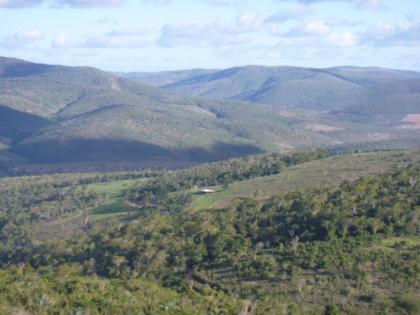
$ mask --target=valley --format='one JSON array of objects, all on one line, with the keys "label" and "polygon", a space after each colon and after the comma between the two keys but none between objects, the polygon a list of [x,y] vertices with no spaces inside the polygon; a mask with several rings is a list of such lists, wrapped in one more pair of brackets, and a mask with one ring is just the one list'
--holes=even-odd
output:
[{"label": "valley", "polygon": [[[129,79],[88,67],[70,67],[39,64],[8,58],[0,58],[0,155],[8,157],[8,162],[0,162],[1,169],[11,175],[80,171],[120,171],[151,167],[164,167],[173,168],[255,154],[323,146],[345,151],[360,147],[364,150],[381,149],[416,148],[419,144],[418,130],[412,121],[418,113],[417,73],[392,70],[340,68],[327,70],[292,68],[249,67],[217,71],[194,70],[171,73],[166,72],[140,76],[144,82],[160,85],[163,77],[173,78],[174,82],[160,89],[137,82],[139,76],[131,75]],[[287,85],[278,89],[277,85],[270,88],[269,100],[222,94],[224,89],[243,95],[248,88],[272,81]],[[305,92],[299,94],[287,83],[300,82],[303,91],[317,91],[319,98]],[[329,79],[336,80],[344,89],[340,96],[331,92],[336,86],[330,84]],[[210,83],[221,94],[198,93]],[[307,99],[293,101],[284,90]],[[315,104],[329,104],[333,100],[340,103],[340,107],[326,105],[322,108]],[[187,86],[194,81],[193,91],[174,88]],[[363,88],[353,89],[356,80]],[[362,107],[361,99],[369,101]]]}]

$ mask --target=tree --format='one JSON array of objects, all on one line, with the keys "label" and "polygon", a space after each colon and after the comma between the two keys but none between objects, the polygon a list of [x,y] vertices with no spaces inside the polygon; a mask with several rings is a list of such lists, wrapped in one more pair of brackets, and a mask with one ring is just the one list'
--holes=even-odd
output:
[{"label": "tree", "polygon": [[340,310],[339,309],[335,304],[330,304],[332,305],[327,305],[324,312],[324,315],[338,315],[340,314]]}]

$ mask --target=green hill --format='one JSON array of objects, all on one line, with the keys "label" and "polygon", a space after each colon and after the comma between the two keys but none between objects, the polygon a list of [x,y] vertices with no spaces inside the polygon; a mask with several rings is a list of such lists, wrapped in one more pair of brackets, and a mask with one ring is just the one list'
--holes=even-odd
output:
[{"label": "green hill", "polygon": [[343,67],[323,69],[288,67],[274,67],[248,66],[228,69],[196,76],[163,86],[167,89],[185,94],[212,97],[220,99],[230,99],[255,102],[297,109],[331,111],[346,111],[366,114],[377,113],[378,108],[382,114],[400,114],[419,113],[418,105],[420,97],[420,74],[415,72],[370,68]]},{"label": "green hill", "polygon": [[[152,87],[92,68],[84,67],[69,67],[37,64],[14,59],[0,58],[0,101],[2,113],[0,132],[1,149],[24,157],[30,165],[20,165],[18,171],[38,168],[35,164],[43,164],[38,169],[45,169],[45,165],[51,165],[51,172],[57,168],[72,170],[83,169],[82,163],[102,162],[107,167],[96,166],[101,169],[123,169],[115,163],[128,162],[137,162],[136,168],[152,165],[166,167],[212,161],[251,154],[320,146],[348,145],[368,142],[368,147],[379,141],[390,141],[398,146],[400,142],[412,147],[418,145],[417,116],[404,115],[413,106],[408,102],[395,111],[396,115],[374,118],[353,114],[323,113],[321,104],[315,111],[296,111],[269,105],[246,102],[187,96]],[[214,83],[226,76],[238,88],[228,87],[234,93],[257,86],[256,80],[263,81],[272,72],[272,68],[250,67],[249,68],[212,72],[205,71],[201,76],[213,76]],[[308,69],[278,68],[277,72],[294,79],[310,76],[316,81],[320,74],[343,84],[350,83],[322,71]],[[410,90],[401,79],[401,90],[412,93],[412,101],[416,101],[415,82]],[[371,80],[392,82],[378,70]],[[410,80],[416,73],[392,72],[394,76],[398,75]],[[173,76],[183,76],[203,73],[200,69],[189,72],[177,73]],[[287,88],[297,97],[303,93]],[[236,81],[239,75],[242,81]],[[223,94],[223,89],[216,89]],[[370,78],[363,74],[362,78]]]},{"label": "green hill", "polygon": [[[245,154],[260,152],[264,148],[255,146],[255,139],[244,134],[238,134],[243,128],[251,130],[254,128],[250,122],[245,128],[242,123],[250,120],[250,106],[246,105],[248,114],[236,115],[235,120],[230,120],[228,116],[233,117],[233,107],[238,110],[243,105],[224,102],[196,99],[180,96],[117,77],[111,74],[90,68],[75,68],[35,64],[13,59],[2,58],[0,76],[0,103],[7,105],[8,116],[1,116],[9,121],[1,126],[11,134],[9,122],[22,121],[24,115],[33,115],[33,126],[25,126],[24,131],[10,139],[3,138],[12,143],[10,150],[24,155],[34,162],[45,163],[103,161],[162,160],[162,165],[171,160],[194,161],[212,160]],[[265,123],[265,117],[270,117],[271,112],[267,109],[260,112],[259,124]],[[284,130],[284,123],[275,128]],[[12,109],[15,117],[10,118]],[[227,117],[220,120],[218,115]]]},{"label": "green hill", "polygon": [[310,130],[302,130],[292,127],[295,123],[306,119],[298,114],[291,119],[264,106],[256,110],[251,104],[200,99],[181,96],[134,82],[91,68],[41,65],[13,59],[3,58],[0,82],[0,101],[9,108],[16,111],[16,116],[30,113],[40,121],[44,121],[44,129],[36,122],[31,131],[13,140],[10,150],[24,156],[37,163],[52,163],[101,161],[106,162],[139,160],[144,161],[161,161],[161,165],[167,165],[168,161],[200,162],[216,160],[268,150],[287,148],[310,143],[320,143],[331,140],[329,136],[313,134]]},{"label": "green hill", "polygon": [[266,199],[275,195],[283,195],[288,193],[297,189],[305,189],[317,187],[327,187],[336,185],[345,180],[353,180],[363,176],[369,175],[380,174],[395,168],[400,164],[409,163],[420,164],[420,153],[405,154],[400,152],[391,152],[379,152],[339,155],[298,165],[288,168],[280,174],[256,178],[232,183],[225,190],[222,185],[209,187],[216,192],[208,195],[195,194],[193,189],[193,200],[190,206],[192,210],[207,208],[223,208],[236,201],[251,196],[256,196],[261,199]]},{"label": "green hill", "polygon": [[192,69],[190,70],[169,71],[153,72],[138,72],[118,73],[116,74],[122,77],[140,82],[152,86],[158,87],[170,84],[187,79],[193,77],[206,74],[212,73],[218,70],[196,69]]}]

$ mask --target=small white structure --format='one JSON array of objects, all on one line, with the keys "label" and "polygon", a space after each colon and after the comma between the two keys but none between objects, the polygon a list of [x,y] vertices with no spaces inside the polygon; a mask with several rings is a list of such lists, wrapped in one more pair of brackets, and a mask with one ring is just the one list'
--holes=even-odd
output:
[{"label": "small white structure", "polygon": [[204,190],[203,188],[200,192],[200,193],[205,194],[215,193],[215,191],[210,189],[205,188]]}]

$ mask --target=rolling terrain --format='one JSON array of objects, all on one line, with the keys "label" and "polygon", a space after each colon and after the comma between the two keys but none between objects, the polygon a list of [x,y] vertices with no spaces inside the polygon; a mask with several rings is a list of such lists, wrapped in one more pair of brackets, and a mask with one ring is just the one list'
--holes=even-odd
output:
[{"label": "rolling terrain", "polygon": [[272,196],[279,195],[283,195],[298,189],[305,189],[317,187],[327,187],[336,185],[345,180],[354,180],[362,176],[381,174],[398,166],[409,163],[420,164],[420,153],[415,153],[407,154],[400,152],[389,151],[391,152],[376,152],[360,154],[350,154],[334,156],[290,167],[280,174],[260,177],[232,183],[225,189],[222,185],[209,187],[216,192],[208,195],[193,194],[193,200],[190,206],[192,210],[214,208],[222,208],[227,206],[233,202],[252,196],[256,196],[262,199],[267,199]]},{"label": "rolling terrain", "polygon": [[189,70],[172,71],[150,72],[138,72],[118,73],[116,74],[125,78],[138,81],[146,84],[146,85],[158,87],[163,86],[170,84],[188,79],[192,77],[213,73],[219,70],[197,69],[193,69]]},{"label": "rolling terrain", "polygon": [[[191,76],[214,76],[212,81],[216,82],[221,79],[224,87],[215,87],[221,94],[210,98],[185,95],[149,86],[89,67],[70,67],[40,64],[9,58],[0,58],[0,171],[5,175],[68,171],[123,170],[153,167],[164,167],[173,168],[252,154],[321,146],[338,146],[344,150],[361,143],[368,149],[375,148],[382,149],[398,147],[411,148],[419,145],[419,137],[416,88],[416,73],[395,71],[390,73],[400,79],[390,79],[381,73],[355,73],[353,80],[367,80],[366,86],[382,80],[386,84],[395,84],[397,90],[387,89],[396,97],[400,97],[399,89],[408,90],[404,80],[411,80],[411,101],[407,98],[404,106],[394,107],[398,114],[371,115],[359,113],[323,112],[329,101],[320,98],[321,105],[314,109],[290,108],[239,100],[218,100],[214,97],[225,97],[223,90],[242,91],[257,86],[256,80],[264,81],[273,69],[254,67],[219,72],[200,70],[158,74],[153,75],[155,81],[163,76],[173,81]],[[312,100],[314,91],[328,97],[330,91],[310,88],[308,93],[287,88],[290,93]],[[295,70],[279,68],[277,73],[292,72],[289,76],[296,77]],[[299,70],[298,77],[306,76],[315,70]],[[287,100],[288,96],[282,92],[278,99]],[[385,97],[393,104],[393,97]],[[224,81],[225,76],[230,77],[229,82]],[[380,106],[374,102],[368,106]],[[354,101],[353,96],[345,98]],[[319,80],[317,76],[310,80]],[[238,85],[234,89],[230,84]]]},{"label": "rolling terrain", "polygon": [[[311,68],[283,67],[246,66],[227,69],[196,75],[187,71],[182,72],[191,76],[168,84],[160,82],[157,78],[171,77],[171,73],[155,73],[152,80],[148,80],[152,74],[137,76],[136,80],[186,95],[194,95],[229,100],[237,100],[269,105],[294,111],[303,111],[309,113],[317,112],[320,120],[333,122],[333,126],[324,123],[306,125],[307,128],[316,131],[333,132],[340,128],[347,130],[351,126],[345,126],[346,123],[359,123],[363,125],[371,123],[378,128],[392,127],[400,129],[418,130],[417,122],[420,112],[420,73],[416,72],[377,68],[347,67],[340,67],[321,69]],[[382,137],[387,137],[386,133],[382,133]]]},{"label": "rolling terrain", "polygon": [[416,53],[420,56],[420,0],[399,1],[383,0],[136,0],[0,0],[0,89],[0,315],[420,315],[420,65]]},{"label": "rolling terrain", "polygon": [[[0,179],[0,310],[7,315],[19,312],[34,314],[51,313],[59,311],[100,314],[105,311],[129,313],[142,311],[146,314],[205,314],[209,313],[240,314],[379,314],[416,314],[420,307],[418,300],[418,249],[420,245],[418,234],[418,171],[420,156],[418,152],[395,151],[331,155],[320,150],[253,156],[197,166],[185,170],[99,174],[63,174]],[[203,187],[214,187],[217,193],[209,195],[198,194]]]},{"label": "rolling terrain", "polygon": [[[140,84],[91,68],[74,68],[36,64],[2,57],[0,71],[0,100],[5,112],[0,136],[3,147],[9,145],[9,151],[28,158],[34,163],[59,163],[137,161],[148,163],[156,160],[162,167],[174,162],[196,163],[261,152],[269,147],[290,147],[298,141],[321,142],[329,137],[318,136],[304,130],[293,130],[288,127],[300,118],[290,119],[274,112],[269,106],[256,111],[251,104],[184,97]],[[261,126],[268,126],[267,130],[261,130]]]},{"label": "rolling terrain", "polygon": [[[376,68],[340,67],[321,69],[310,68],[288,67],[245,66],[216,71],[197,75],[191,72],[189,77],[167,84],[149,80],[147,74],[136,79],[140,81],[184,94],[210,97],[220,99],[238,100],[287,107],[291,109],[298,109],[322,111],[340,111],[357,114],[402,114],[419,113],[420,85],[420,73],[415,72]],[[170,76],[172,73],[156,73],[154,77],[161,77]]]},{"label": "rolling terrain", "polygon": [[[39,211],[41,207],[45,212],[54,211],[53,215],[40,216],[32,222],[31,239],[51,239],[55,237],[71,236],[82,231],[87,215],[91,222],[101,222],[103,218],[110,219],[124,220],[139,210],[137,206],[129,201],[127,192],[137,186],[146,185],[156,179],[165,182],[163,174],[168,173],[170,179],[180,181],[185,176],[189,177],[195,174],[202,174],[215,177],[235,171],[245,174],[250,170],[241,170],[239,165],[244,164],[256,168],[261,167],[261,162],[265,160],[266,154],[196,166],[182,170],[168,171],[149,171],[112,173],[60,174],[25,177],[25,176],[5,178],[0,181],[0,195],[6,200],[14,195],[21,195],[14,207],[21,202],[19,212],[30,214]],[[420,153],[405,151],[374,152],[336,155],[298,162],[285,168],[279,173],[268,175],[252,175],[240,180],[228,179],[228,185],[198,185],[192,189],[184,188],[191,199],[185,207],[192,213],[203,210],[224,208],[252,196],[265,201],[273,196],[285,195],[298,189],[309,189],[325,187],[333,187],[345,180],[355,180],[364,176],[379,175],[406,165],[420,165]],[[215,193],[206,195],[200,194],[202,187],[214,189]],[[39,191],[51,189],[48,194],[37,196]],[[5,203],[0,204],[0,209],[9,207],[14,204]],[[270,158],[275,160],[287,155],[276,154]],[[179,188],[174,190],[175,194],[183,189]],[[33,202],[34,207],[26,207]],[[79,204],[86,204],[78,209]]]}]

